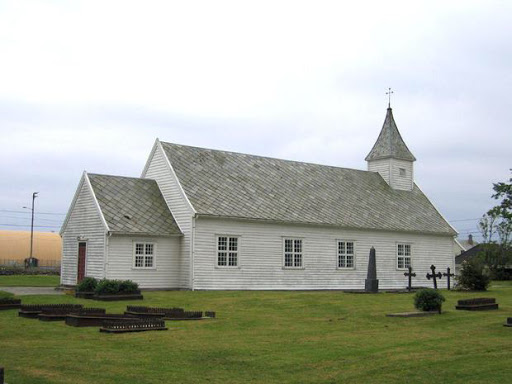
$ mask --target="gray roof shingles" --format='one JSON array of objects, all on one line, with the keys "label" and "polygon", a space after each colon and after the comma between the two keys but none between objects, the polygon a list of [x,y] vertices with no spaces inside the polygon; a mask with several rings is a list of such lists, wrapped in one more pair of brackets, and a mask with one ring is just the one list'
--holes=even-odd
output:
[{"label": "gray roof shingles", "polygon": [[415,158],[406,145],[401,136],[394,120],[391,108],[388,108],[385,120],[381,131],[377,140],[372,149],[365,159],[367,161],[389,158],[411,161],[415,161]]},{"label": "gray roof shingles", "polygon": [[189,200],[199,215],[265,220],[294,223],[325,224],[353,228],[415,232],[454,235],[454,231],[416,185],[412,191],[393,190],[378,173],[256,156],[180,145],[162,142],[162,146]]},{"label": "gray roof shingles", "polygon": [[167,236],[172,235],[180,235],[181,233],[158,187],[155,180],[95,174],[88,174],[88,176],[104,217],[109,227],[110,231],[114,233]]}]

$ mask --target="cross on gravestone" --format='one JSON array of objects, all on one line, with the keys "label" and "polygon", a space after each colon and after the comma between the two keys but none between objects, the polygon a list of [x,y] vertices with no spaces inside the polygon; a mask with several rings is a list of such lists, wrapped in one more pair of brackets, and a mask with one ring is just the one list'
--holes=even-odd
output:
[{"label": "cross on gravestone", "polygon": [[412,277],[416,277],[416,273],[413,273],[412,271],[412,267],[409,266],[408,268],[408,272],[405,272],[404,275],[408,277],[408,288],[407,288],[409,292],[412,290]]},{"label": "cross on gravestone", "polygon": [[450,273],[450,269],[448,266],[447,271],[447,272],[442,274],[442,275],[447,277],[447,289],[449,290],[451,289],[450,282],[450,277],[454,277],[456,275],[452,273]]},{"label": "cross on gravestone", "polygon": [[432,272],[431,274],[427,273],[426,276],[426,277],[429,281],[431,278],[433,279],[434,289],[438,290],[437,289],[437,282],[436,278],[442,279],[442,275],[440,272],[436,274],[435,271],[436,267],[433,265],[432,264],[430,268]]}]

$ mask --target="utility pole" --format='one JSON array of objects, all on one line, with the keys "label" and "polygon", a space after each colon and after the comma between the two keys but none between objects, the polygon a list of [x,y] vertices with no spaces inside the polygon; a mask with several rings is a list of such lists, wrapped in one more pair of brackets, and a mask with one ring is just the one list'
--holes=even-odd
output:
[{"label": "utility pole", "polygon": [[38,192],[34,192],[33,194],[32,201],[32,205],[31,212],[32,210],[31,225],[31,239],[30,248],[29,267],[31,267],[33,263],[33,238],[34,218],[34,201],[38,194]]}]

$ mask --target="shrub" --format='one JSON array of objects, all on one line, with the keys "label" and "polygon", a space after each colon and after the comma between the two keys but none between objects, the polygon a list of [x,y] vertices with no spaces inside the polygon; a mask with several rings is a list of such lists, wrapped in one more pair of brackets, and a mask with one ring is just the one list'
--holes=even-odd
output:
[{"label": "shrub", "polygon": [[494,280],[512,280],[512,269],[508,268],[503,268],[499,267],[501,268],[491,268],[491,279]]},{"label": "shrub", "polygon": [[422,289],[417,292],[414,297],[414,304],[416,308],[425,311],[430,311],[437,310],[441,313],[442,304],[445,300],[444,296],[436,290],[432,289]]},{"label": "shrub", "polygon": [[104,279],[99,281],[95,289],[95,293],[99,295],[104,294],[102,295],[115,294],[119,292],[120,285],[120,281],[118,280],[112,280]]},{"label": "shrub", "polygon": [[14,297],[15,296],[11,293],[4,291],[0,291],[0,301],[3,300],[9,299],[13,299]]},{"label": "shrub", "polygon": [[98,284],[98,282],[95,278],[91,277],[85,277],[76,287],[76,292],[94,292]]},{"label": "shrub", "polygon": [[474,290],[485,291],[490,283],[490,277],[484,273],[484,264],[476,260],[471,260],[469,261],[463,261],[461,270],[460,274],[457,278],[457,281],[460,288],[470,290]]},{"label": "shrub", "polygon": [[117,280],[113,280],[103,279],[98,282],[94,292],[99,295],[119,294],[129,294],[138,292],[138,284],[130,280],[123,280],[125,281]]},{"label": "shrub", "polygon": [[127,294],[136,293],[138,292],[138,284],[130,280],[123,280],[125,281],[121,281],[119,287],[119,292]]}]

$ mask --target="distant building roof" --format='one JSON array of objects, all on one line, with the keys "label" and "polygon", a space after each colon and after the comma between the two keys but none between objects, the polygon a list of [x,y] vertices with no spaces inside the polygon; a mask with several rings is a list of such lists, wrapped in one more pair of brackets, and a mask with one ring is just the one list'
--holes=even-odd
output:
[{"label": "distant building roof", "polygon": [[391,108],[388,108],[385,120],[379,136],[376,142],[370,152],[365,159],[367,161],[391,158],[410,161],[415,161],[416,159],[410,151],[401,136],[394,120]]},{"label": "distant building roof", "polygon": [[161,142],[162,146],[190,202],[199,215],[266,220],[291,223],[325,224],[353,228],[416,232],[454,235],[455,231],[443,218],[417,186],[411,191],[393,190],[378,173],[243,154]]},{"label": "distant building roof", "polygon": [[479,244],[474,239],[473,241],[473,236],[470,234],[467,239],[463,240],[458,240],[464,249],[466,251],[467,251]]},{"label": "distant building roof", "polygon": [[155,180],[95,174],[88,174],[88,176],[102,212],[111,232],[125,234],[158,235],[179,235],[181,232],[170,211]]}]

